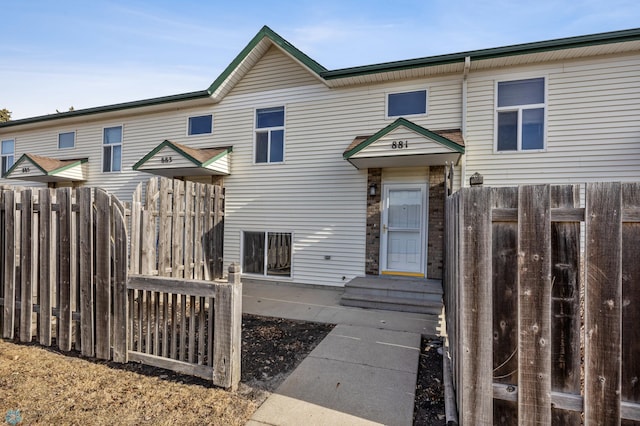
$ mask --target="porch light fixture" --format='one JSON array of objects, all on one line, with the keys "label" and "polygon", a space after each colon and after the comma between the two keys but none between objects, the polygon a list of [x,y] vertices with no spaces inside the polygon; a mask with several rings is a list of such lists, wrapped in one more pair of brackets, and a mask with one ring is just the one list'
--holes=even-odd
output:
[{"label": "porch light fixture", "polygon": [[371,183],[369,186],[369,195],[371,196],[375,196],[376,194],[377,188],[377,184],[375,183]]}]

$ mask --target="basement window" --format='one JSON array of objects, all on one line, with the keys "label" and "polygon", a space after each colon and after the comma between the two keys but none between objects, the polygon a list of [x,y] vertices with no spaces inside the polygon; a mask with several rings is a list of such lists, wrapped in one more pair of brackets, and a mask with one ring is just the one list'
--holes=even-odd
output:
[{"label": "basement window", "polygon": [[248,274],[254,274],[272,277],[291,277],[292,241],[292,234],[281,232],[265,232],[243,231],[242,260],[242,272]]}]

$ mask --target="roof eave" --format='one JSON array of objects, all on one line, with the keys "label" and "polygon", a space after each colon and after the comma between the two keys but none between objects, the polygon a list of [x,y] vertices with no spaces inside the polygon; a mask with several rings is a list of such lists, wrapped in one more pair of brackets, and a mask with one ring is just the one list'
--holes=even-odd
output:
[{"label": "roof eave", "polygon": [[640,28],[579,36],[493,48],[469,51],[428,57],[361,66],[328,71],[321,74],[324,79],[331,80],[373,74],[405,70],[415,68],[447,65],[465,61],[465,57],[470,57],[472,61],[482,60],[560,50],[640,40]]},{"label": "roof eave", "polygon": [[158,105],[206,98],[211,94],[206,90],[198,91],[175,95],[147,99],[143,100],[114,104],[103,106],[77,110],[21,119],[0,123],[0,129],[23,125],[84,116],[117,111]]}]

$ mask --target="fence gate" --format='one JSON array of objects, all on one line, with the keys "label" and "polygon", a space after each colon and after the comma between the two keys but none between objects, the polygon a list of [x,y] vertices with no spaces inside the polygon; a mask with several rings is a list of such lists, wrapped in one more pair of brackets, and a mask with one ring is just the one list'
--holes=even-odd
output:
[{"label": "fence gate", "polygon": [[567,424],[572,425],[639,424],[640,420],[640,235],[640,183],[590,183],[585,188],[585,208],[579,207],[579,187],[542,185],[513,188],[464,188],[446,199],[446,252],[445,297],[448,339],[460,423],[472,425],[507,424]]}]

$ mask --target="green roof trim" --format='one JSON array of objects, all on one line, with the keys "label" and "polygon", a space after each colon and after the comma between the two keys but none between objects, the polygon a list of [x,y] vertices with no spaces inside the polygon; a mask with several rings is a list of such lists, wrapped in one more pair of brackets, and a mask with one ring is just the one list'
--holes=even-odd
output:
[{"label": "green roof trim", "polygon": [[223,72],[208,88],[208,92],[213,94],[233,72],[240,64],[264,38],[268,38],[272,42],[294,57],[312,71],[320,76],[328,70],[317,62],[305,54],[275,32],[265,25],[253,38],[249,43],[235,58],[231,63]]},{"label": "green roof trim", "polygon": [[321,76],[327,80],[352,77],[362,75],[403,70],[422,67],[445,65],[464,61],[466,57],[470,57],[472,61],[482,60],[552,51],[640,40],[640,28],[625,30],[548,40],[544,41],[512,45],[501,47],[477,50],[406,60],[340,69],[328,71]]},{"label": "green roof trim", "polygon": [[136,108],[197,99],[206,98],[210,96],[209,92],[205,90],[199,91],[142,100],[122,103],[58,113],[28,118],[24,119],[12,120],[0,124],[0,129],[8,127],[60,119],[67,118],[76,117]]},{"label": "green roof trim", "polygon": [[391,124],[382,129],[343,154],[343,158],[347,160],[370,145],[399,127],[405,127],[413,131],[453,150],[461,154],[465,154],[465,148],[462,146],[450,140],[412,122],[403,118],[399,118]]},{"label": "green roof trim", "polygon": [[232,152],[232,147],[221,147],[216,149],[222,149],[222,151],[218,154],[204,162],[201,161],[195,158],[175,143],[168,140],[165,140],[157,146],[140,160],[133,165],[132,168],[137,171],[140,167],[161,150],[166,147],[170,147],[174,151],[199,167],[206,167],[226,155]]}]

